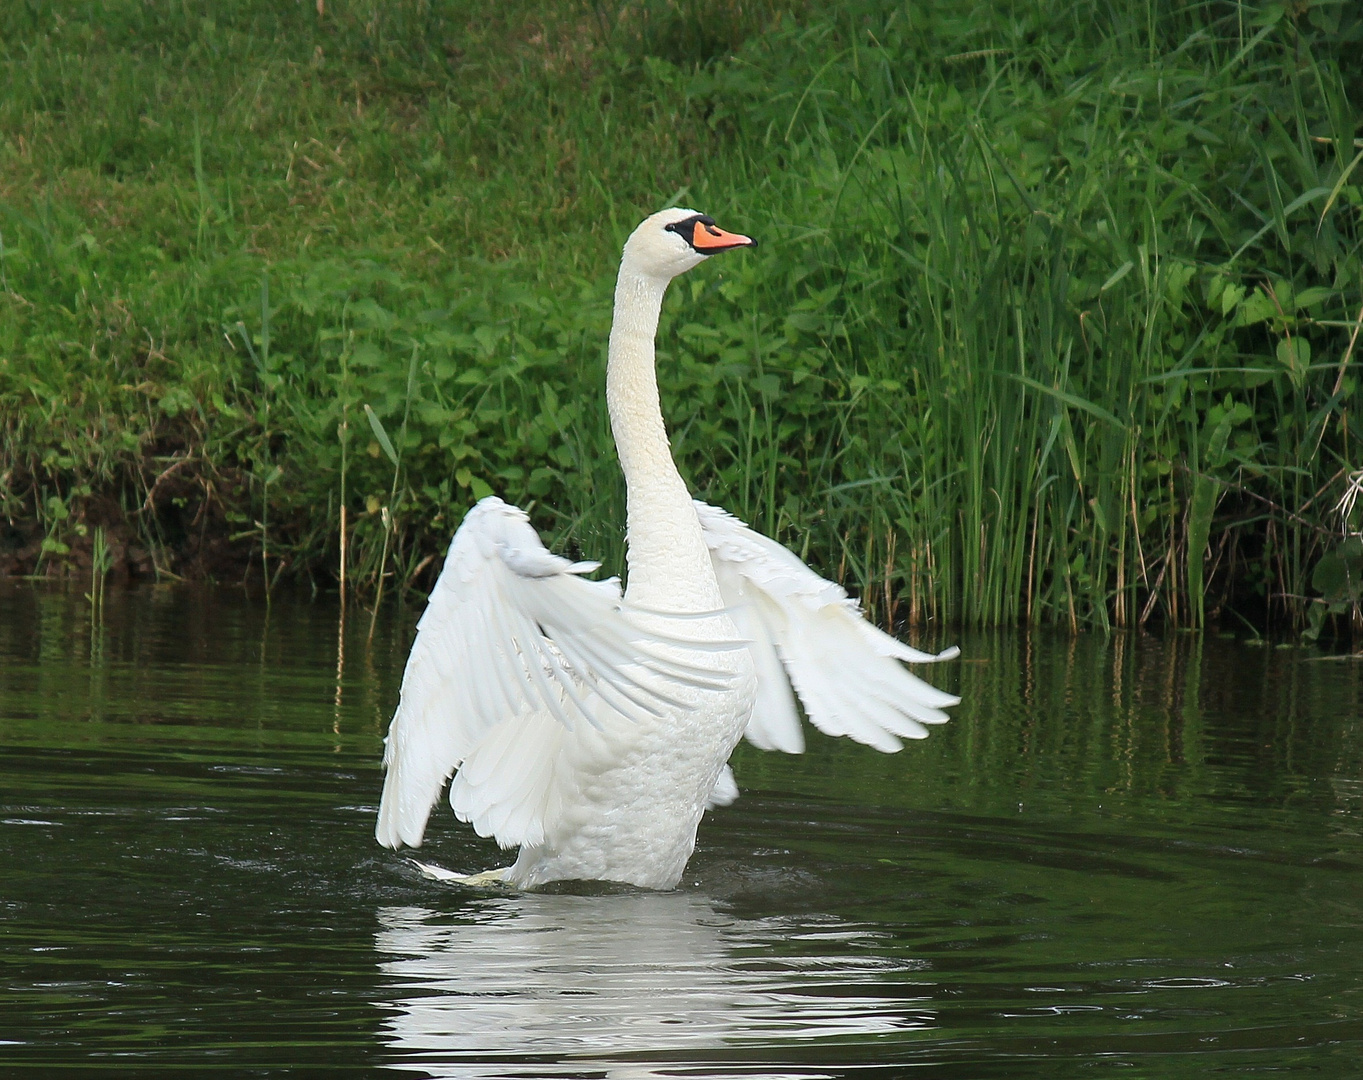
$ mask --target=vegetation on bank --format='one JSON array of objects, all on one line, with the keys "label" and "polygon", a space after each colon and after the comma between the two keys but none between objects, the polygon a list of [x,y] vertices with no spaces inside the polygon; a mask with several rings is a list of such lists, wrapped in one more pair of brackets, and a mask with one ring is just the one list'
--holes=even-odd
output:
[{"label": "vegetation on bank", "polygon": [[424,0],[213,4],[35,2],[0,10],[0,571],[85,574],[96,528],[114,565],[157,574],[335,581],[344,537],[349,578],[361,590],[428,585],[447,538],[473,500],[491,490],[526,507],[552,542],[620,565],[623,495],[600,392],[618,246],[639,218],[671,200],[699,207],[763,243],[677,281],[660,332],[660,379],[678,458],[692,486],[846,581],[882,621],[1110,625],[1280,619],[1318,631],[1359,608],[1363,562],[1359,421],[1349,428],[1363,320],[1363,18],[1351,3],[924,3],[708,0],[470,5]]}]

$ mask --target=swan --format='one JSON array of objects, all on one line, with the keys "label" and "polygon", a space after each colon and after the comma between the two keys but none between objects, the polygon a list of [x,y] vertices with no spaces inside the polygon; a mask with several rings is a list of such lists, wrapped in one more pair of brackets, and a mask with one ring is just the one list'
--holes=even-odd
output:
[{"label": "swan", "polygon": [[570,561],[546,550],[524,512],[492,495],[479,500],[458,527],[412,644],[384,751],[385,776],[375,836],[387,848],[420,847],[430,813],[452,775],[449,797],[455,816],[518,853],[513,865],[466,877],[426,866],[432,877],[529,888],[560,880],[605,880],[658,890],[675,888],[694,849],[702,814],[739,796],[727,759],[743,736],[760,748],[800,753],[804,747],[795,693],[814,727],[890,752],[949,718],[943,710],[960,700],[925,683],[900,664],[952,659],[955,647],[934,656],[908,647],[869,624],[841,587],[818,576],[792,553],[724,511],[692,499],[672,459],[657,390],[654,343],[663,298],[671,279],[721,252],[756,246],[750,237],[721,230],[708,215],[674,207],[649,216],[625,242],[616,285],[606,378],[608,411],[627,490],[627,585],[584,577],[600,564]]}]

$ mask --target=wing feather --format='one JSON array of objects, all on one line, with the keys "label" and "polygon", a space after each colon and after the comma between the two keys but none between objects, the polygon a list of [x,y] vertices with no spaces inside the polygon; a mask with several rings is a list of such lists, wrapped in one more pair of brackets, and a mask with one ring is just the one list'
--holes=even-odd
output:
[{"label": "wing feather", "polygon": [[954,647],[934,655],[911,648],[871,625],[841,587],[817,575],[785,547],[754,531],[725,511],[697,501],[696,506],[726,606],[754,656],[759,678],[758,698],[745,736],[758,748],[800,753],[805,745],[791,689],[797,694],[813,726],[830,735],[843,735],[889,753],[901,749],[901,740],[926,738],[928,726],[947,721],[945,709],[960,701],[905,670],[899,661],[923,663],[955,658],[960,652]]},{"label": "wing feather", "polygon": [[431,810],[448,779],[459,770],[449,796],[456,813],[505,846],[541,842],[564,801],[556,765],[564,741],[584,722],[595,727],[614,714],[632,722],[660,714],[681,702],[666,691],[669,683],[722,687],[727,676],[695,659],[678,659],[685,650],[735,648],[741,643],[702,640],[685,625],[671,638],[655,612],[644,617],[624,605],[618,580],[594,581],[582,577],[599,564],[569,561],[546,551],[522,510],[488,496],[470,511],[452,540],[443,569],[421,618],[402,682],[400,701],[385,741],[385,782],[375,834],[381,844],[420,846]]}]

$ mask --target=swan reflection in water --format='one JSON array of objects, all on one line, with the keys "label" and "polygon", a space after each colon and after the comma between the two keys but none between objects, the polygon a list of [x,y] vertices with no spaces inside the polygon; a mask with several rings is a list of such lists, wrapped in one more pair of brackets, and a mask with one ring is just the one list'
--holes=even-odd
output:
[{"label": "swan reflection in water", "polygon": [[[384,1025],[395,1068],[459,1078],[595,1074],[621,1078],[665,1075],[770,1077],[827,1075],[797,1065],[815,1041],[833,1039],[853,1057],[850,1041],[929,1027],[933,1018],[925,1008],[928,985],[913,978],[923,963],[876,953],[877,934],[826,917],[743,919],[727,914],[699,896],[675,893],[590,895],[536,895],[480,900],[452,914],[411,907],[381,908],[376,943],[382,972],[391,978],[391,1013]],[[775,1059],[793,1063],[777,1073],[757,1064]]]}]

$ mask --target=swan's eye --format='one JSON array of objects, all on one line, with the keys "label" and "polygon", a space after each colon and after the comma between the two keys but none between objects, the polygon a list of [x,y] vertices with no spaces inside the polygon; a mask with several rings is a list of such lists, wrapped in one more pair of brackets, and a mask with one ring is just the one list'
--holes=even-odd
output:
[{"label": "swan's eye", "polygon": [[694,247],[693,237],[697,225],[708,223],[713,226],[713,221],[702,214],[666,225],[664,231],[671,231],[682,237],[687,243]]},{"label": "swan's eye", "polygon": [[698,215],[665,226],[665,230],[677,233],[699,254],[708,255],[738,247],[756,247],[756,241],[740,234],[729,233],[717,227],[713,219],[706,215]]}]

